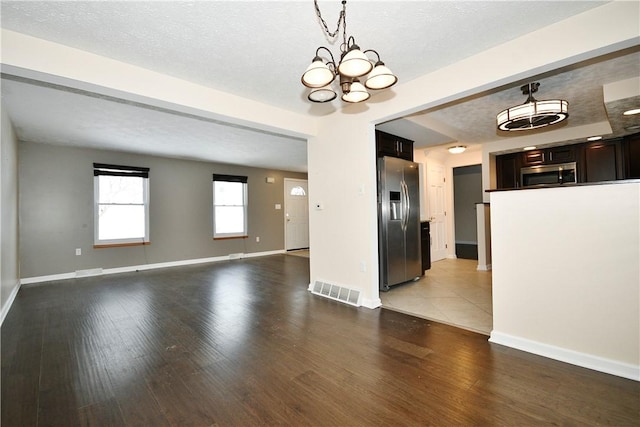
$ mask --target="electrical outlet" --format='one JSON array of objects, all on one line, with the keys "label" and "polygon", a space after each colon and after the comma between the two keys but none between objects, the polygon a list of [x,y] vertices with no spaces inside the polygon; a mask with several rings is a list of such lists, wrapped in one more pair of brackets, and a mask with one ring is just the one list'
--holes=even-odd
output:
[{"label": "electrical outlet", "polygon": [[76,248],[75,250],[75,254],[76,256],[80,256],[81,254],[81,248]]},{"label": "electrical outlet", "polygon": [[258,235],[256,238],[256,242],[260,242],[260,238]]}]

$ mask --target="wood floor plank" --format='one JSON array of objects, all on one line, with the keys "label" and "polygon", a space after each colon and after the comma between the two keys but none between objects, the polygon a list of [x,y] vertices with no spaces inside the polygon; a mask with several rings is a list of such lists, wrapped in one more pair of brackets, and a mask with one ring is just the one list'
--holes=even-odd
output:
[{"label": "wood floor plank", "polygon": [[80,425],[85,426],[118,427],[122,426],[126,423],[122,416],[118,402],[114,398],[103,402],[96,403],[82,407],[78,411],[78,421]]},{"label": "wood floor plank", "polygon": [[383,309],[356,308],[309,294],[309,259],[284,255],[266,257],[53,282],[21,289],[2,327],[2,372],[1,421],[3,426],[110,425],[134,426],[359,425],[519,425],[640,426],[640,384],[489,343],[486,336]]}]

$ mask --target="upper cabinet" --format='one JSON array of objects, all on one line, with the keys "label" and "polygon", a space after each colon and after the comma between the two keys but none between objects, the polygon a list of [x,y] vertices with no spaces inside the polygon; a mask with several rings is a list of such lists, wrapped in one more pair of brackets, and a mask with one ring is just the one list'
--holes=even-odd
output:
[{"label": "upper cabinet", "polygon": [[545,150],[530,150],[532,151],[527,151],[521,154],[522,160],[522,165],[527,166],[531,166],[543,164],[545,163]]},{"label": "upper cabinet", "polygon": [[520,160],[520,153],[513,153],[500,156],[497,156],[496,161],[496,166],[497,188],[501,189],[514,188],[520,187],[520,169],[521,165]]},{"label": "upper cabinet", "polygon": [[376,143],[377,157],[382,157],[387,156],[401,158],[407,160],[413,161],[413,141],[387,133],[382,131],[376,130]]},{"label": "upper cabinet", "polygon": [[640,179],[640,133],[621,138],[541,149],[496,156],[496,176],[498,189],[518,188],[522,185],[520,172],[522,168],[540,165],[549,165],[571,163],[575,162],[577,173],[577,182],[598,182],[625,179]]},{"label": "upper cabinet", "polygon": [[577,156],[577,150],[575,145],[569,145],[565,146],[555,147],[544,149],[528,151],[522,153],[522,166],[532,166],[544,164],[557,164],[577,161],[576,160]]},{"label": "upper cabinet", "polygon": [[576,156],[577,149],[577,145],[565,145],[567,146],[554,147],[546,149],[545,151],[547,158],[547,164],[555,164],[572,162],[576,161],[577,155]]}]

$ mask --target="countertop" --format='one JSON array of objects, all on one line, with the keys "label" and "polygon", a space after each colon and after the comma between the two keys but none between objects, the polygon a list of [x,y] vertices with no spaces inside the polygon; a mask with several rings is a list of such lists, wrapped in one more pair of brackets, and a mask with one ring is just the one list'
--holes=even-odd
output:
[{"label": "countertop", "polygon": [[640,179],[627,179],[625,180],[606,181],[596,182],[581,183],[565,184],[548,184],[538,185],[526,187],[510,188],[500,189],[492,189],[484,190],[489,193],[492,192],[510,191],[519,190],[532,190],[546,188],[565,188],[578,187],[598,185],[612,185],[621,184],[640,183]]}]

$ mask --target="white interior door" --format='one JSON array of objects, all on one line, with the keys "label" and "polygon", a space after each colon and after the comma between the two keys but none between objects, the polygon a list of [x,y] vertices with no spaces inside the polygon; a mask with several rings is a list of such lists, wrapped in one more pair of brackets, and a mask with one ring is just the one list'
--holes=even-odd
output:
[{"label": "white interior door", "polygon": [[446,258],[447,247],[446,246],[446,222],[445,199],[444,186],[445,182],[444,165],[429,160],[427,163],[427,194],[429,210],[431,241],[431,261],[437,261]]},{"label": "white interior door", "polygon": [[309,248],[308,189],[307,180],[284,178],[285,204],[285,249],[289,250]]}]

